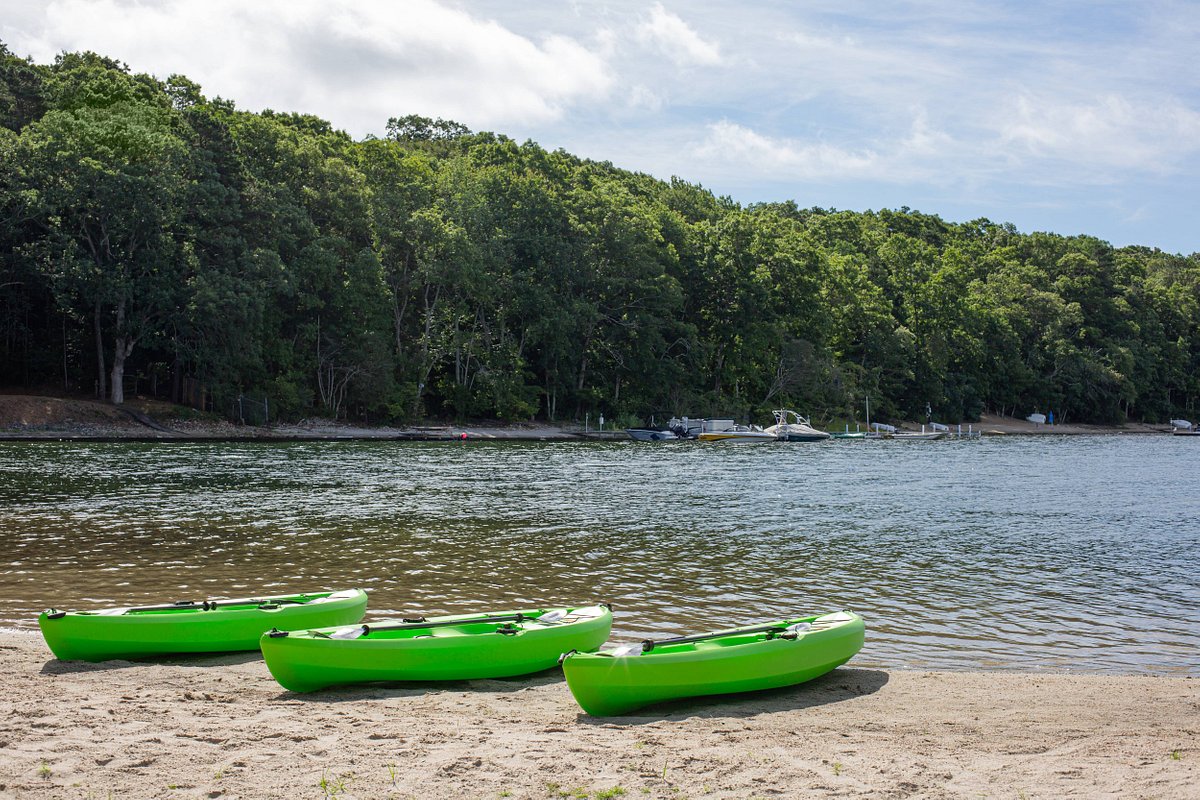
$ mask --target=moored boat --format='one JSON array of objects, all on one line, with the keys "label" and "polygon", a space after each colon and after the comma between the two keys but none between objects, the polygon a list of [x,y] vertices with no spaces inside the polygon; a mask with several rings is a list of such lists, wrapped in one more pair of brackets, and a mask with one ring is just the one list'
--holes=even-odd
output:
[{"label": "moored boat", "polygon": [[611,651],[595,653],[566,653],[561,662],[570,690],[581,707],[592,716],[621,715],[650,704],[673,699],[733,693],[790,686],[816,678],[847,662],[863,646],[865,626],[861,617],[851,612],[843,611],[703,634],[623,646]]},{"label": "moored boat", "polygon": [[273,628],[286,629],[350,624],[361,619],[366,612],[367,596],[363,590],[333,591],[278,596],[177,602],[159,605],[73,612],[49,609],[40,615],[38,622],[46,643],[58,659],[97,661],[175,654],[256,650],[262,633]]},{"label": "moored boat", "polygon": [[680,437],[674,432],[670,430],[662,430],[650,428],[632,428],[624,430],[633,440],[646,442],[655,441],[677,441]]},{"label": "moored boat", "polygon": [[1170,421],[1173,427],[1171,433],[1176,436],[1200,436],[1200,431],[1190,421],[1182,419],[1172,419]]},{"label": "moored boat", "polygon": [[937,431],[923,431],[919,432],[911,431],[898,431],[888,435],[887,438],[895,440],[906,441],[925,441],[942,439],[947,435],[945,432]]},{"label": "moored boat", "polygon": [[765,432],[774,434],[779,441],[794,442],[814,442],[827,440],[831,438],[831,434],[814,428],[808,419],[789,409],[780,409],[773,412],[776,420],[776,424],[765,429]]},{"label": "moored boat", "polygon": [[597,649],[609,636],[612,622],[611,608],[605,605],[404,619],[355,626],[263,634],[260,644],[268,669],[278,682],[291,691],[308,692],[336,685],[382,681],[423,681],[504,678],[528,674],[554,667],[562,653],[571,650],[588,651]]},{"label": "moored boat", "polygon": [[743,425],[736,425],[728,429],[719,431],[708,431],[699,434],[697,438],[701,441],[741,444],[773,442],[778,440],[777,434]]}]

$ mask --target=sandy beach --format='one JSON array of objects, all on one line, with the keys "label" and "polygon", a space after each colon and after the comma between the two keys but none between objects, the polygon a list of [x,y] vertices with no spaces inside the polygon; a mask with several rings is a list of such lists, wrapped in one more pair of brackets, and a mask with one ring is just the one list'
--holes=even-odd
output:
[{"label": "sandy beach", "polygon": [[625,718],[595,719],[580,712],[557,670],[521,680],[359,687],[299,696],[281,689],[255,654],[93,664],[55,661],[36,632],[0,633],[0,798],[562,798],[940,797],[1045,798],[1063,797],[1192,798],[1200,775],[1200,681],[1188,678],[1043,674],[886,671],[849,665],[805,686],[751,695],[664,705]]}]

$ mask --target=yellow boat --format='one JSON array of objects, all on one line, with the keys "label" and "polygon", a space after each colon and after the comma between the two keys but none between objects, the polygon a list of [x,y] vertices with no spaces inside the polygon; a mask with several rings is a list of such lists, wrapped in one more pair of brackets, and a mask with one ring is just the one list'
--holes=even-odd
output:
[{"label": "yellow boat", "polygon": [[769,433],[760,429],[755,429],[745,426],[738,425],[726,430],[706,432],[699,434],[698,439],[702,441],[713,442],[724,442],[738,444],[775,442],[779,438],[773,433]]}]

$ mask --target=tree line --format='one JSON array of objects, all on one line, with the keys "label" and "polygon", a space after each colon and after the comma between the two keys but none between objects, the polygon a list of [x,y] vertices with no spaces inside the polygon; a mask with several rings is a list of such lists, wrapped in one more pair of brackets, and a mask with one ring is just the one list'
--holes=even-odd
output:
[{"label": "tree line", "polygon": [[612,418],[725,415],[762,420],[777,406],[795,407],[822,421],[860,419],[865,397],[878,418],[923,418],[928,403],[938,419],[971,420],[986,411],[1023,414],[1051,408],[1063,422],[1159,421],[1194,411],[1200,390],[1200,259],[1142,247],[1116,248],[1094,237],[1030,233],[984,219],[958,224],[905,208],[862,213],[778,203],[742,205],[678,178],[666,181],[445,121],[410,115],[388,120],[385,137],[357,140],[310,114],[243,111],[178,74],[162,81],[94,53],[64,53],[47,66],[21,58],[0,45],[0,386],[96,393],[121,404],[135,375],[138,389],[181,402],[262,395],[282,417],[322,416],[379,422],[431,417],[568,420],[603,413]]}]

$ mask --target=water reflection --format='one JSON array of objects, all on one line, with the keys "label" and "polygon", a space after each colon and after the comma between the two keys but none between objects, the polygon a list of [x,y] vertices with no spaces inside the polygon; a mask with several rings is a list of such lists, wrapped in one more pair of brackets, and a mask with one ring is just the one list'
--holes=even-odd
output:
[{"label": "water reflection", "polygon": [[0,622],[27,625],[41,608],[133,603],[268,590],[360,586],[372,591],[372,613],[467,611],[496,606],[610,600],[616,608],[615,637],[675,634],[811,610],[851,608],[868,617],[868,645],[856,663],[866,666],[1050,669],[1200,673],[1199,507],[1188,485],[1200,448],[1168,437],[1062,437],[949,442],[840,442],[737,448],[698,444],[466,443],[111,444],[0,443]]}]

